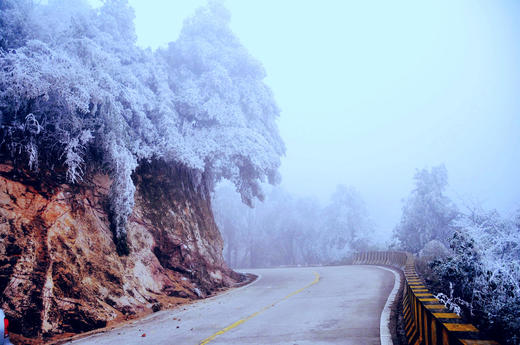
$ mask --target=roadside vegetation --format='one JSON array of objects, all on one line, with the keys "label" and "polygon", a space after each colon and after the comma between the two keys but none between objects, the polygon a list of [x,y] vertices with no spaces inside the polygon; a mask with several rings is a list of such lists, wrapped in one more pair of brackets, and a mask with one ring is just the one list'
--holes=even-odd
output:
[{"label": "roadside vegetation", "polygon": [[449,309],[475,324],[480,330],[504,344],[520,345],[520,210],[510,218],[503,217],[496,210],[485,210],[478,206],[467,207],[464,211],[459,211],[445,194],[447,183],[447,170],[442,166],[417,171],[415,177],[415,187],[403,206],[403,212],[401,221],[394,230],[395,240],[394,247],[407,250],[417,255],[417,269],[432,291]]}]

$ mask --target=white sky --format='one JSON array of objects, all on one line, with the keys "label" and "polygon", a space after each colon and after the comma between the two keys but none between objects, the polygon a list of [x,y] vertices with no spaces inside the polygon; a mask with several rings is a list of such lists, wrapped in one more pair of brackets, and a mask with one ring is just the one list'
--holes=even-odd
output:
[{"label": "white sky", "polygon": [[[458,1],[381,1],[227,0],[226,4],[232,15],[232,29],[249,51],[264,64],[268,74],[266,81],[272,88],[282,112],[278,125],[288,150],[281,169],[283,179],[282,186],[296,195],[317,197],[325,202],[338,183],[353,185],[361,192],[376,224],[382,229],[391,229],[399,220],[402,200],[412,188],[412,179],[415,169],[445,163],[450,179],[450,196],[458,203],[480,201],[486,208],[496,208],[507,215],[520,206],[520,115],[520,52],[519,47],[520,3],[513,1],[462,0]],[[155,48],[177,38],[183,20],[206,2],[199,0],[129,0],[136,13],[136,27],[139,45]]]}]

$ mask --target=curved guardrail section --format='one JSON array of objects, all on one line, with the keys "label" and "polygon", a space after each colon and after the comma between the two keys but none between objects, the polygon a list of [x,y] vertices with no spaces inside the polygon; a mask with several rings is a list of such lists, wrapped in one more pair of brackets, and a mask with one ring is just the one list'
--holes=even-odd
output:
[{"label": "curved guardrail section", "polygon": [[416,272],[414,259],[412,254],[406,252],[386,251],[356,253],[353,258],[353,264],[362,264],[392,266],[402,270],[405,277],[403,299],[403,308],[406,337],[410,345],[499,345],[496,341],[486,340],[474,325],[466,323],[456,314],[447,310],[443,304],[431,294]]}]

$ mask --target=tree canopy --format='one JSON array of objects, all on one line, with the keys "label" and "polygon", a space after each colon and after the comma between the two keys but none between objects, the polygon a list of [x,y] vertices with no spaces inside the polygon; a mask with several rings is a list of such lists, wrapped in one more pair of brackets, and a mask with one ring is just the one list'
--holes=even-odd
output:
[{"label": "tree canopy", "polygon": [[280,159],[285,150],[275,122],[279,112],[269,87],[263,82],[265,72],[261,64],[250,55],[229,28],[230,14],[220,3],[211,2],[186,21],[178,39],[167,48],[154,51],[137,47],[133,22],[134,14],[126,0],[108,0],[99,8],[93,9],[83,0],[51,0],[45,5],[27,0],[5,0],[0,3],[0,132],[2,153],[35,172],[44,170],[69,183],[76,183],[84,177],[87,167],[109,173],[113,181],[110,193],[110,207],[113,229],[117,238],[124,239],[126,220],[132,211],[135,188],[131,176],[140,161],[155,159],[190,169],[195,184],[206,183],[211,189],[215,182],[225,178],[233,182],[245,202],[251,203],[254,197],[263,197],[260,181],[277,182]]}]

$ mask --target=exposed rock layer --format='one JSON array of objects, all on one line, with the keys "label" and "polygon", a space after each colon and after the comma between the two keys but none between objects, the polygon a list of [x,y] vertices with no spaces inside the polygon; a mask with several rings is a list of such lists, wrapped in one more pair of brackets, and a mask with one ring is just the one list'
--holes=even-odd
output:
[{"label": "exposed rock layer", "polygon": [[19,172],[9,165],[0,165],[0,277],[1,305],[12,319],[11,331],[29,338],[39,338],[62,333],[78,333],[105,326],[111,321],[130,317],[212,294],[218,289],[232,285],[242,278],[226,267],[222,257],[222,239],[213,219],[208,191],[204,188],[194,186],[186,170],[179,168],[173,171],[158,163],[147,163],[140,166],[134,177],[137,188],[134,210],[127,226],[130,255],[118,256],[110,229],[106,202],[111,179],[104,175],[94,175],[83,185],[54,184],[41,178],[37,179]]}]

